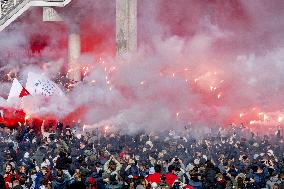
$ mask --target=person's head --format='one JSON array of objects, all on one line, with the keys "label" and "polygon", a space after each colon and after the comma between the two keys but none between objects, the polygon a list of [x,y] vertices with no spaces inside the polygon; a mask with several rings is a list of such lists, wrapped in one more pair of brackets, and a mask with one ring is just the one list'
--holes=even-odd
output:
[{"label": "person's head", "polygon": [[35,175],[37,172],[36,168],[32,168],[30,171],[31,176],[32,175]]},{"label": "person's head", "polygon": [[145,188],[147,184],[145,179],[142,179],[141,181],[141,185],[145,186]]},{"label": "person's head", "polygon": [[59,154],[60,157],[66,157],[66,153],[62,151],[60,151]]},{"label": "person's head", "polygon": [[78,168],[76,169],[75,170],[74,174],[81,174],[80,169]]},{"label": "person's head", "polygon": [[82,179],[80,171],[79,172],[75,172],[74,177],[75,180],[77,181],[81,181]]},{"label": "person's head", "polygon": [[255,172],[260,173],[264,172],[263,171],[263,168],[261,166],[257,166],[257,171]]},{"label": "person's head", "polygon": [[112,171],[115,171],[116,170],[116,166],[117,166],[115,162],[114,161],[110,161],[109,165],[109,169]]},{"label": "person's head", "polygon": [[101,163],[100,162],[96,162],[95,165],[98,169],[99,168],[101,167]]},{"label": "person's head", "polygon": [[220,173],[218,173],[215,177],[217,181],[217,182],[223,180],[223,175]]},{"label": "person's head", "polygon": [[41,182],[42,185],[46,188],[50,188],[51,182],[47,179],[44,178]]},{"label": "person's head", "polygon": [[134,188],[135,186],[135,184],[133,180],[129,182],[129,188]]},{"label": "person's head", "polygon": [[237,177],[237,185],[242,185],[244,181],[244,178],[240,177]]},{"label": "person's head", "polygon": [[12,187],[15,188],[15,187],[20,185],[19,180],[18,180],[14,178],[11,179],[12,185]]},{"label": "person's head", "polygon": [[96,179],[92,177],[89,177],[88,182],[89,185],[94,186],[96,185]]},{"label": "person's head", "polygon": [[27,176],[25,175],[21,175],[19,180],[19,184],[22,185],[24,185],[27,181]]},{"label": "person's head", "polygon": [[175,189],[179,189],[181,185],[181,182],[180,181],[176,181],[176,183],[175,181],[172,188]]},{"label": "person's head", "polygon": [[168,172],[171,173],[175,174],[175,166],[171,165],[168,167]]},{"label": "person's head", "polygon": [[80,149],[84,149],[86,145],[87,144],[83,141],[81,142],[80,143]]},{"label": "person's head", "polygon": [[67,130],[66,128],[66,133],[64,133],[68,136],[72,135],[71,134],[71,130],[68,128]]},{"label": "person's head", "polygon": [[47,167],[43,167],[42,166],[41,171],[43,175],[46,175],[47,171]]},{"label": "person's head", "polygon": [[160,173],[162,169],[161,167],[162,166],[158,164],[154,166],[155,172],[156,173]]},{"label": "person's head", "polygon": [[30,134],[33,134],[34,130],[31,128],[29,131]]},{"label": "person's head", "polygon": [[26,168],[23,166],[19,166],[19,173],[27,174],[26,173]]},{"label": "person's head", "polygon": [[284,172],[283,172],[282,173],[281,172],[279,176],[280,180],[284,181]]},{"label": "person's head", "polygon": [[270,169],[268,170],[271,176],[271,177],[275,177],[279,178],[279,176],[277,172],[277,171],[274,170],[274,169]]},{"label": "person's head", "polygon": [[13,168],[11,164],[6,164],[5,169],[6,174],[7,173],[11,173]]},{"label": "person's head", "polygon": [[206,166],[206,168],[214,168],[214,165],[211,160],[207,160],[205,164]]},{"label": "person's head", "polygon": [[131,165],[129,164],[134,164],[135,162],[135,160],[131,158],[128,160],[128,164]]},{"label": "person's head", "polygon": [[57,169],[57,174],[56,172],[57,178],[61,178],[63,175],[63,170],[59,169]]},{"label": "person's head", "polygon": [[151,189],[152,188],[154,189],[158,187],[158,184],[155,182],[154,181],[151,185]]}]

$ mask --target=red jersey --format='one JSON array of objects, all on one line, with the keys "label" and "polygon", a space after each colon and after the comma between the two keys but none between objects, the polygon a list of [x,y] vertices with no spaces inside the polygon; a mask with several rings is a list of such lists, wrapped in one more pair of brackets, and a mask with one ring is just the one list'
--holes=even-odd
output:
[{"label": "red jersey", "polygon": [[161,179],[161,174],[159,173],[156,173],[148,175],[145,179],[149,182],[151,183],[156,182],[158,185],[160,183]]},{"label": "red jersey", "polygon": [[174,183],[177,178],[178,177],[174,174],[172,173],[168,173],[166,174],[165,175],[165,180],[166,184],[167,184],[172,187]]}]

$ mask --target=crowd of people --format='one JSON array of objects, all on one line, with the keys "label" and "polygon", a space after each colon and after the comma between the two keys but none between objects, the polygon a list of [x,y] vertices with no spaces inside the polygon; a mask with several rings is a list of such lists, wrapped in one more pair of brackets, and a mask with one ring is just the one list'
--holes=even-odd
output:
[{"label": "crowd of people", "polygon": [[192,135],[191,128],[185,128],[182,132],[172,131],[155,134],[138,133],[131,135],[97,129],[84,131],[59,124],[54,128],[44,128],[44,122],[42,128],[36,129],[28,125],[19,125],[12,129],[1,125],[0,130],[0,164],[2,168],[0,174],[0,188],[7,189],[24,189],[28,188],[35,189],[118,189],[122,188],[139,189],[162,188],[215,189],[259,189],[263,188],[272,189],[284,189],[284,149],[282,132],[278,131],[275,135],[258,136],[253,133],[249,133],[247,129],[239,127],[230,127],[225,129],[213,130],[201,138]]}]

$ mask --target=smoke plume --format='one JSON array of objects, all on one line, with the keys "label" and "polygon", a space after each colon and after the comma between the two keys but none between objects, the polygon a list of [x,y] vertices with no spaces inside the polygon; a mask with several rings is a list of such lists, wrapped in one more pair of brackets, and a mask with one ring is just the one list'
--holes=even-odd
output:
[{"label": "smoke plume", "polygon": [[[43,72],[53,80],[59,73],[66,74],[67,40],[68,29],[79,23],[82,40],[82,55],[79,62],[84,77],[82,82],[75,84],[74,88],[67,92],[65,99],[51,98],[44,104],[39,100],[25,99],[29,107],[38,106],[35,102],[39,103],[43,111],[36,114],[48,114],[57,115],[60,120],[73,113],[77,116],[69,116],[70,120],[80,119],[83,123],[92,127],[103,126],[109,126],[133,133],[141,130],[156,131],[161,131],[172,128],[183,129],[185,125],[213,127],[217,125],[239,124],[244,123],[252,127],[262,125],[272,127],[280,126],[284,115],[284,105],[282,101],[284,92],[284,36],[283,32],[284,26],[284,2],[280,0],[270,1],[255,1],[239,0],[233,1],[175,0],[138,1],[138,39],[139,49],[137,53],[128,56],[122,61],[115,58],[115,1],[84,1],[71,2],[66,8],[58,9],[64,19],[65,23],[44,23],[39,18],[41,9],[34,9],[24,15],[0,34],[1,72],[17,77],[24,84],[29,71]],[[10,80],[4,77],[1,84],[1,96],[8,94]],[[31,40],[37,44],[31,46]]]}]

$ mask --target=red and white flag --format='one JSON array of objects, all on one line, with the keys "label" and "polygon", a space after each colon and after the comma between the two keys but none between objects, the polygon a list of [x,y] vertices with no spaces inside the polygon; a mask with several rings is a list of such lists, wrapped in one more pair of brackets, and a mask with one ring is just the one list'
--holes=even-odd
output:
[{"label": "red and white flag", "polygon": [[22,98],[22,97],[30,95],[30,94],[19,82],[16,78],[13,81],[12,86],[10,90],[9,95],[7,100],[8,102],[12,100],[10,99],[17,98]]},{"label": "red and white flag", "polygon": [[63,94],[63,93],[59,86],[55,83],[46,77],[46,76],[30,72],[28,75],[27,83],[26,84],[26,88],[30,93],[32,95],[41,95],[45,96],[58,95],[62,96]]}]

